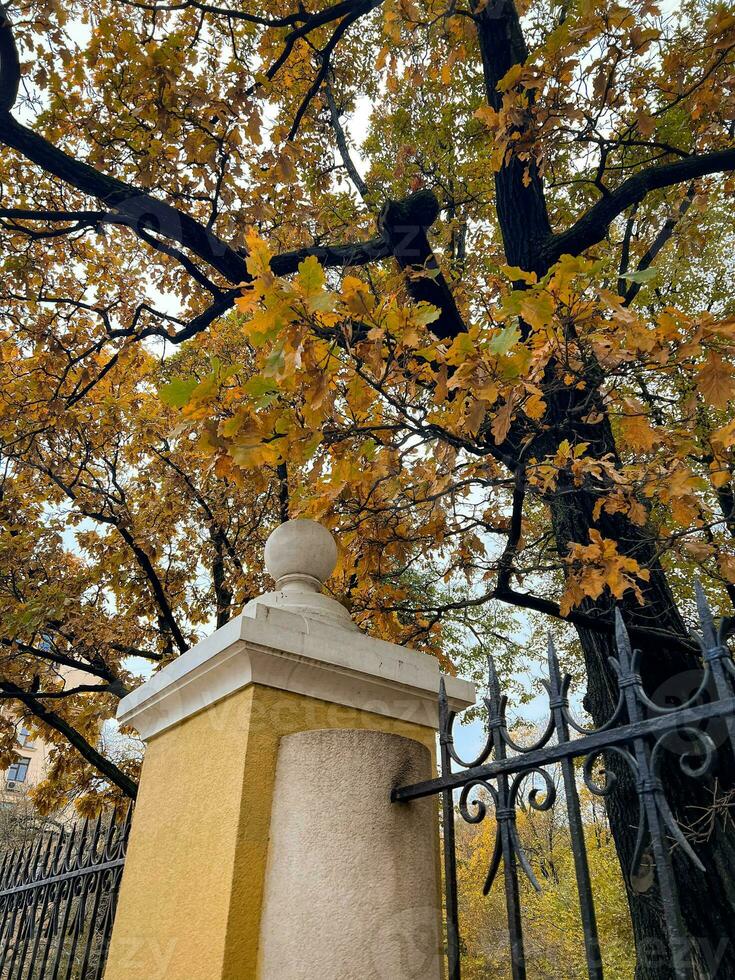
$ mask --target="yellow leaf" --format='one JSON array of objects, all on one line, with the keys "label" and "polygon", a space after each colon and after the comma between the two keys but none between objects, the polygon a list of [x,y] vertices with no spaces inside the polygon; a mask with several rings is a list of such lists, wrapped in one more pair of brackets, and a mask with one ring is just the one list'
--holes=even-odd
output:
[{"label": "yellow leaf", "polygon": [[643,413],[623,417],[621,426],[624,444],[636,450],[648,451],[661,441],[660,435],[651,427]]},{"label": "yellow leaf", "polygon": [[273,275],[270,268],[271,252],[266,243],[255,232],[251,232],[246,235],[246,240],[248,255],[246,262],[247,268],[251,276],[263,279],[267,282],[273,281]]},{"label": "yellow leaf", "polygon": [[728,364],[718,355],[711,351],[709,351],[705,365],[699,370],[699,388],[707,402],[716,408],[724,409],[731,398],[735,397],[735,377],[732,366]]},{"label": "yellow leaf", "polygon": [[701,540],[692,539],[685,542],[684,546],[686,551],[693,556],[696,560],[701,561],[711,556],[713,552],[713,546],[706,542]]},{"label": "yellow leaf", "polygon": [[729,469],[714,459],[710,464],[709,469],[711,482],[716,489],[725,486],[730,482],[731,476]]},{"label": "yellow leaf", "polygon": [[513,65],[499,81],[496,87],[499,92],[507,92],[517,84],[521,77],[523,72],[523,65],[519,63]]},{"label": "yellow leaf", "polygon": [[490,128],[496,128],[498,124],[499,118],[498,113],[489,106],[482,106],[475,111],[474,116]]},{"label": "yellow leaf", "polygon": [[523,408],[526,415],[533,420],[538,420],[543,417],[547,407],[540,391],[534,390],[524,403]]},{"label": "yellow leaf", "polygon": [[536,284],[538,282],[536,273],[526,271],[517,266],[501,265],[500,272],[509,278],[512,282],[522,281],[530,285]]},{"label": "yellow leaf", "polygon": [[242,313],[249,313],[255,308],[260,298],[259,291],[251,287],[245,287],[242,295],[235,299],[235,305]]},{"label": "yellow leaf", "polygon": [[530,294],[522,299],[520,305],[520,311],[524,320],[534,329],[540,329],[550,323],[555,311],[555,303],[553,297],[547,292],[536,294]]},{"label": "yellow leaf", "polygon": [[501,445],[506,438],[510,429],[513,415],[513,399],[511,396],[495,414],[491,427],[492,434],[496,445]]},{"label": "yellow leaf", "polygon": [[719,553],[717,560],[719,569],[722,575],[730,582],[735,583],[735,555],[723,551]]},{"label": "yellow leaf", "polygon": [[720,450],[725,450],[735,446],[735,418],[725,425],[719,428],[712,433],[710,440],[713,446]]}]

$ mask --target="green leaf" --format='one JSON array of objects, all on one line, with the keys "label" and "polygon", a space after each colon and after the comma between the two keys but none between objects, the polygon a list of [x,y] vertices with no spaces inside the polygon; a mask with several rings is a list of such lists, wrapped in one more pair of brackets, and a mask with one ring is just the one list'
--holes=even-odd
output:
[{"label": "green leaf", "polygon": [[278,386],[272,379],[259,376],[252,378],[243,385],[243,390],[247,393],[255,397],[259,397],[279,391]]},{"label": "green leaf", "polygon": [[494,353],[500,355],[506,355],[515,345],[519,341],[521,336],[520,332],[515,324],[511,324],[503,329],[493,337],[489,344],[489,349]]},{"label": "green leaf", "polygon": [[179,378],[173,380],[169,383],[162,386],[159,390],[159,396],[163,402],[173,407],[180,408],[187,404],[193,392],[199,383],[197,379],[193,378]]},{"label": "green leaf", "polygon": [[644,284],[651,281],[657,277],[658,273],[657,269],[653,267],[649,267],[649,268],[623,274],[621,277],[622,278],[637,284]]},{"label": "green leaf", "polygon": [[323,268],[315,256],[309,256],[299,263],[298,270],[298,281],[305,293],[309,296],[318,293],[323,289],[325,282],[325,274]]},{"label": "green leaf", "polygon": [[323,437],[321,433],[317,433],[309,439],[305,444],[304,448],[303,457],[304,461],[311,459],[316,452],[320,444],[323,440]]},{"label": "green leaf", "polygon": [[421,302],[418,305],[413,314],[413,319],[415,323],[422,325],[427,325],[439,319],[441,312],[438,308],[429,303]]},{"label": "green leaf", "polygon": [[278,347],[270,353],[266,359],[264,371],[267,376],[274,376],[280,374],[285,365],[285,356],[282,348]]}]

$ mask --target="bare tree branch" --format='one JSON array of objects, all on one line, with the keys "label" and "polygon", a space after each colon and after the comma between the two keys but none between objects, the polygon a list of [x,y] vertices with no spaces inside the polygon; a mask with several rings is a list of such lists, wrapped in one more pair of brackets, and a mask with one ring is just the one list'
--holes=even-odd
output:
[{"label": "bare tree branch", "polygon": [[[686,214],[694,200],[696,189],[693,182],[689,188],[685,197],[676,212],[668,217],[662,226],[653,242],[641,258],[636,268],[637,273],[649,268],[672,237],[680,221]],[[633,281],[620,291],[623,297],[623,305],[630,306],[641,289],[641,283]]]},{"label": "bare tree branch", "polygon": [[330,118],[337,145],[343,165],[354,185],[364,202],[368,204],[369,187],[360,174],[351,156],[346,135],[340,121],[340,114],[328,79],[324,86],[324,92],[330,112]]}]

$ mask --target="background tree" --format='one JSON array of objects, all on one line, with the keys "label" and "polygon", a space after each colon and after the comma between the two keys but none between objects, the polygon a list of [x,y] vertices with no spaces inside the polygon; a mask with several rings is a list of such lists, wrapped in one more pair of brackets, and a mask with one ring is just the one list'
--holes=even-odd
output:
[{"label": "background tree", "polygon": [[[524,874],[520,878],[525,946],[529,975],[550,980],[573,980],[586,974],[583,937],[578,904],[569,831],[557,808],[538,812],[524,802],[517,818],[518,836],[542,891],[537,892]],[[502,870],[487,896],[483,896],[481,885],[491,861],[494,843],[493,820],[486,820],[480,825],[467,824],[458,820],[458,880],[462,917],[462,971],[467,980],[480,980],[490,975],[504,979],[512,977],[507,951],[509,942],[504,904]],[[613,842],[601,803],[582,789],[583,816],[589,861],[597,896],[598,924],[605,977],[621,980],[635,974],[635,956],[623,882]]]},{"label": "background tree", "polygon": [[[105,411],[99,387],[121,385],[142,344],[160,353],[189,342],[216,357],[218,331],[241,330],[242,351],[213,363],[207,376],[181,370],[161,395],[176,410],[192,451],[235,487],[284,468],[293,512],[329,518],[346,545],[337,587],[372,628],[400,631],[413,619],[413,641],[436,646],[441,617],[494,600],[571,623],[577,628],[588,681],[587,708],[598,723],[611,711],[612,602],[620,600],[631,634],[644,653],[644,680],[654,697],[680,696],[700,661],[690,618],[692,573],[696,570],[725,610],[735,595],[732,398],[735,393],[731,267],[735,16],[726,4],[694,0],[659,8],[650,0],[448,4],[435,0],[355,0],[312,6],[104,1],[65,4],[20,0],[0,31],[0,140],[3,144],[4,316],[16,407],[3,440],[13,459],[48,465],[76,413]],[[701,970],[730,927],[735,906],[734,840],[724,819],[699,846],[708,869],[706,906],[702,878],[680,866],[684,912]],[[393,575],[422,552],[447,583],[464,573],[470,582],[463,598],[415,603]],[[699,789],[674,770],[666,775],[678,818],[688,826],[732,775]],[[623,775],[608,807],[616,848],[626,869],[632,855],[631,787]],[[665,942],[654,895],[628,894],[637,944]],[[155,601],[165,653],[187,645]],[[74,462],[61,462],[54,484],[68,498]],[[666,969],[640,955],[638,976],[665,976]],[[721,969],[735,973],[735,949],[729,944]],[[114,488],[115,451],[103,481]],[[351,147],[358,126],[363,139],[359,158]],[[237,301],[241,316],[221,318]]]},{"label": "background tree", "polygon": [[[18,717],[34,722],[51,746],[48,778],[32,791],[42,810],[53,809],[71,795],[81,798],[83,810],[122,794],[134,796],[139,753],[124,753],[120,744],[110,745],[105,722],[114,716],[119,699],[153,669],[186,650],[200,632],[223,624],[263,587],[260,570],[264,537],[280,518],[279,480],[276,474],[265,474],[259,485],[241,489],[210,476],[193,462],[186,440],[172,435],[174,413],[163,414],[152,380],[166,381],[161,369],[141,352],[119,374],[110,374],[94,389],[96,395],[53,421],[39,415],[32,439],[13,439],[20,426],[10,413],[6,416],[4,473],[0,485],[0,566],[0,605],[3,627],[0,637],[0,696],[9,707],[2,733],[4,754],[13,753]],[[4,391],[13,392],[18,362],[12,362],[4,376]],[[198,365],[194,350],[187,356],[187,368],[210,374],[210,364]]]}]

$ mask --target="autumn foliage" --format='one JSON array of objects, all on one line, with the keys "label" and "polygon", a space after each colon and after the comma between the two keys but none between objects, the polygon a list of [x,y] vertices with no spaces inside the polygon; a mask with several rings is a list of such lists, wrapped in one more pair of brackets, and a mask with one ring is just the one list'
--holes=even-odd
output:
[{"label": "autumn foliage", "polygon": [[[691,606],[695,575],[723,614],[735,603],[735,308],[732,297],[735,81],[735,15],[727,3],[594,0],[347,0],[314,4],[132,0],[15,0],[0,13],[1,472],[0,693],[55,742],[54,768],[37,797],[47,809],[81,785],[89,808],[135,788],[136,760],[100,751],[99,737],[124,692],[230,616],[263,587],[260,551],[269,530],[287,516],[314,516],[338,531],[342,551],[331,587],[365,629],[471,669],[476,651],[500,645],[509,670],[521,664],[519,636],[546,627],[564,633],[574,668],[588,679],[587,710],[602,724],[614,699],[612,608],[620,605],[653,698],[701,665]],[[711,869],[709,917],[685,888],[684,916],[692,935],[704,937],[735,913],[726,871],[735,858],[726,823],[718,823],[702,857]],[[684,824],[733,780],[727,773],[700,794],[672,773],[672,807]],[[631,855],[630,788],[622,778],[609,806],[620,861]],[[652,910],[628,893],[637,944],[661,927]],[[15,752],[13,721],[4,718],[4,760]],[[61,673],[81,668],[90,680],[63,688]]]}]

